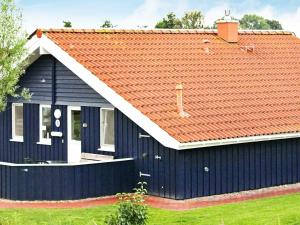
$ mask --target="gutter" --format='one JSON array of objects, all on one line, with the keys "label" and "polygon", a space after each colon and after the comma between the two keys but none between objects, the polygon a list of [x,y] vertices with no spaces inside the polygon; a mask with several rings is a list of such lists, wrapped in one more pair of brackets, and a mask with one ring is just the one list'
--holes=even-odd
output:
[{"label": "gutter", "polygon": [[178,146],[177,150],[184,150],[196,148],[201,148],[217,146],[222,146],[227,145],[238,144],[256,142],[268,141],[277,140],[288,139],[295,138],[299,138],[300,136],[300,132],[296,132],[298,133],[293,133],[275,134],[269,135],[255,136],[236,138],[229,139],[225,139],[206,141],[194,142],[184,143],[180,143]]}]

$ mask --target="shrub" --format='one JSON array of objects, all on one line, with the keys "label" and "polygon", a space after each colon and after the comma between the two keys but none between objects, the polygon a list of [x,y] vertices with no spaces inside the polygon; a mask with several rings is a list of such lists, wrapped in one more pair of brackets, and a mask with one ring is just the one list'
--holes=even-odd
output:
[{"label": "shrub", "polygon": [[145,203],[145,196],[147,193],[147,191],[144,186],[147,183],[143,182],[139,182],[138,184],[138,188],[133,189],[135,193],[125,193],[117,194],[118,201],[117,206],[117,210],[114,215],[109,215],[105,220],[105,224],[108,225],[145,225],[147,224],[148,214],[148,207]]}]

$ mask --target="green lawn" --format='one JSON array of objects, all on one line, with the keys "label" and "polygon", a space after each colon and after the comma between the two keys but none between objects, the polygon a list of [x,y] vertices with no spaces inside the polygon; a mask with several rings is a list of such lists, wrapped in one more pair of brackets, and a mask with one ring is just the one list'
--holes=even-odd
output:
[{"label": "green lawn", "polygon": [[[231,204],[187,211],[180,211],[180,212],[156,209],[151,208],[149,224],[154,225],[178,225],[182,224],[191,225],[233,225],[271,225],[275,224],[286,225],[300,225],[300,194],[294,194],[285,196],[267,199],[243,202],[244,203]],[[97,207],[81,209],[8,209],[4,209],[0,210],[0,214],[1,220],[0,225],[13,225],[17,224],[24,225],[40,225],[44,224],[49,225],[88,225],[103,224],[104,217],[115,210],[115,206],[105,206],[103,207]]]}]

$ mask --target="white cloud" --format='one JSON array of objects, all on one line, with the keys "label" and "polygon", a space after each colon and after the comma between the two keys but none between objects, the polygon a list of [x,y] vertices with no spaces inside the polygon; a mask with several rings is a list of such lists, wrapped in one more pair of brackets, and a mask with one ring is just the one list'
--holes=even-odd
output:
[{"label": "white cloud", "polygon": [[120,20],[119,26],[129,28],[135,28],[138,26],[148,25],[154,22],[154,21],[158,15],[158,11],[159,11],[161,6],[160,1],[161,0],[145,0],[145,2],[133,11],[133,13],[128,16],[128,17],[121,21]]},{"label": "white cloud", "polygon": [[[226,3],[222,3],[224,4],[221,4],[208,10],[205,14],[204,12],[205,19],[204,20],[205,25],[212,26],[216,20],[222,18],[224,15],[226,9],[229,9],[229,5]],[[234,15],[236,14],[232,13],[230,14]]]},{"label": "white cloud", "polygon": [[278,18],[282,24],[284,28],[284,29],[295,32],[298,37],[300,37],[300,22],[299,24],[300,18],[300,8],[299,6],[295,12],[293,12],[285,13],[281,15],[278,16]]},{"label": "white cloud", "polygon": [[135,9],[127,18],[118,22],[119,26],[117,27],[128,28],[136,28],[139,26],[147,26],[151,29],[159,19],[160,20],[165,14],[169,12],[173,12],[179,15],[183,14],[183,12],[187,10],[188,6],[188,1],[186,0],[167,0],[163,1],[159,0],[145,0],[142,4]]}]

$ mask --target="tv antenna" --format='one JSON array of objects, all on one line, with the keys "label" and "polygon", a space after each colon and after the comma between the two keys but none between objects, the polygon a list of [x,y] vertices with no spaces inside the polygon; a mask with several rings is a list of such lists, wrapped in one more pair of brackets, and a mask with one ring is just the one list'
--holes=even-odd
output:
[{"label": "tv antenna", "polygon": [[229,9],[226,9],[225,12],[225,16],[228,17],[230,16],[231,12]]}]

